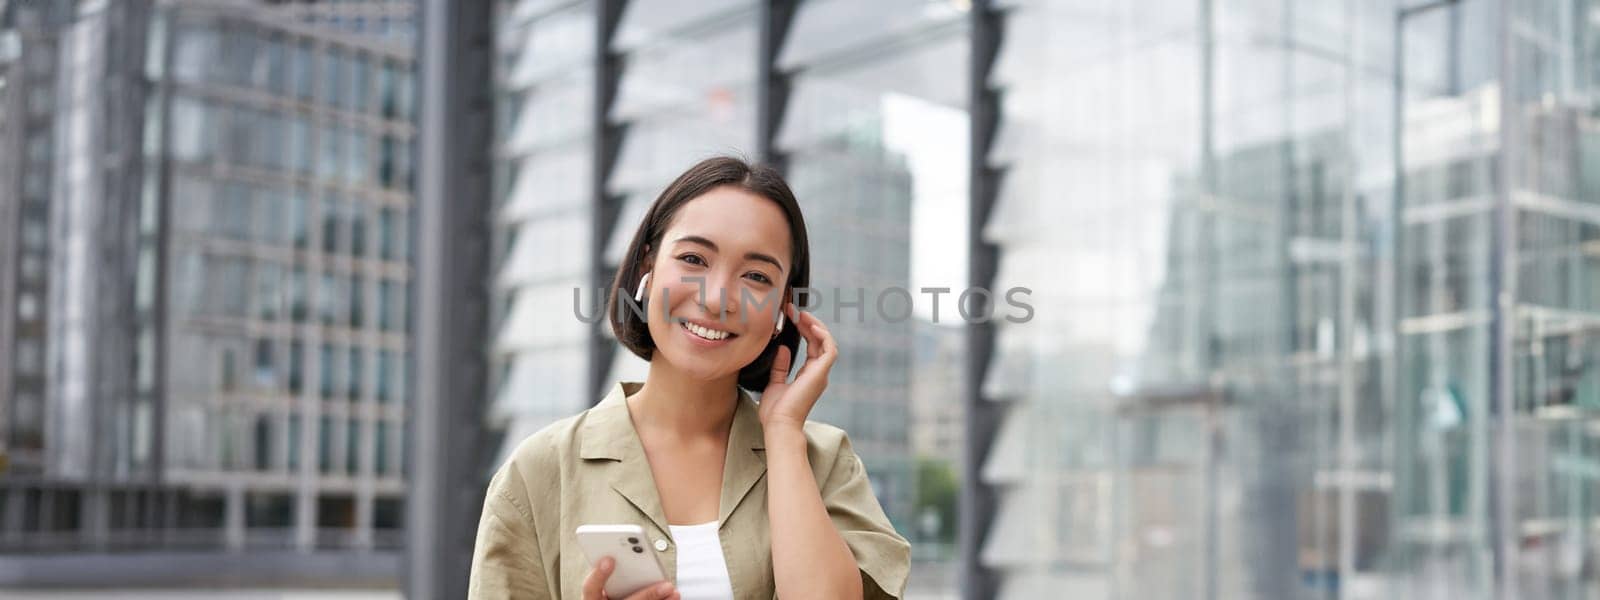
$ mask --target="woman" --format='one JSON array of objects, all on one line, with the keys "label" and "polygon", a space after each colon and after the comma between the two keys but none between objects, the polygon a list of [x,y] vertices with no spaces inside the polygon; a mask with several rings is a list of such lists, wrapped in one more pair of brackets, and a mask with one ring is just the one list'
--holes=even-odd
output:
[{"label": "woman", "polygon": [[[473,598],[604,598],[603,588],[613,566],[607,558],[591,570],[576,542],[574,530],[582,524],[639,524],[670,580],[618,600],[725,598],[899,598],[909,571],[909,543],[894,530],[873,495],[865,470],[842,430],[806,419],[823,391],[839,349],[822,321],[793,307],[809,284],[809,253],[805,224],[793,193],[775,170],[724,157],[705,160],[679,176],[653,203],[636,232],[610,290],[609,317],[618,341],[651,364],[644,383],[618,383],[599,405],[548,426],[523,441],[491,480],[480,523],[469,584]],[[790,382],[791,358],[803,336],[807,343],[807,357]],[[746,391],[762,392],[759,406]],[[627,306],[628,296],[644,300]]]}]

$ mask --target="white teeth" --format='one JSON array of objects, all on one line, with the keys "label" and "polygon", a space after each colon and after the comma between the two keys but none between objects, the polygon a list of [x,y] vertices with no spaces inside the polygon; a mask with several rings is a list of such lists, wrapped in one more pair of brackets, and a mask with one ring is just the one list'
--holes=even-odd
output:
[{"label": "white teeth", "polygon": [[727,332],[706,328],[690,322],[683,322],[684,327],[696,335],[704,339],[713,340],[721,340],[731,335]]}]

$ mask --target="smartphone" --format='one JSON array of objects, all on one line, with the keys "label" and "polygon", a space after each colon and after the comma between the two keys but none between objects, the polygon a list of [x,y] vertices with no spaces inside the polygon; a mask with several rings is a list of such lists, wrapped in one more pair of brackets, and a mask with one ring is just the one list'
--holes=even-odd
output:
[{"label": "smartphone", "polygon": [[650,585],[658,583],[667,579],[663,569],[641,526],[632,524],[589,524],[579,526],[576,530],[577,539],[592,569],[603,557],[611,556],[616,564],[604,588],[610,598],[624,598]]}]

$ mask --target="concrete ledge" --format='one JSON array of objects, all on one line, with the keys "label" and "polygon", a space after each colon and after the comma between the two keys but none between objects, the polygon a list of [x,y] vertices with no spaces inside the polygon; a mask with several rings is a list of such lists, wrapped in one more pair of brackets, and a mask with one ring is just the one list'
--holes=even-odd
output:
[{"label": "concrete ledge", "polygon": [[0,556],[0,587],[181,587],[200,586],[223,587],[261,586],[358,588],[398,588],[400,557],[398,552],[342,552],[304,553],[273,551],[230,553],[225,552],[92,554],[16,555]]}]

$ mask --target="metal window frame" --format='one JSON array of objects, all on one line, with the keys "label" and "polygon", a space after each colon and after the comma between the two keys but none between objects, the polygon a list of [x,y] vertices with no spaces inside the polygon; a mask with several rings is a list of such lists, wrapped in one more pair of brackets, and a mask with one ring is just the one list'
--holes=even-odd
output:
[{"label": "metal window frame", "polygon": [[[961,467],[962,487],[959,500],[958,551],[959,560],[958,587],[963,598],[993,598],[999,591],[1000,573],[981,564],[980,555],[997,513],[1000,489],[982,482],[982,464],[993,448],[1006,405],[983,394],[983,378],[995,354],[996,329],[992,322],[967,323],[963,389],[966,439]],[[1004,34],[1005,15],[992,0],[975,0],[969,12],[971,31],[968,77],[969,101],[969,154],[968,219],[969,286],[990,290],[997,276],[1001,247],[983,240],[983,229],[993,211],[1005,170],[987,164],[1000,123],[1002,91],[988,85]],[[976,314],[987,314],[992,299],[974,294],[971,309]]]}]

